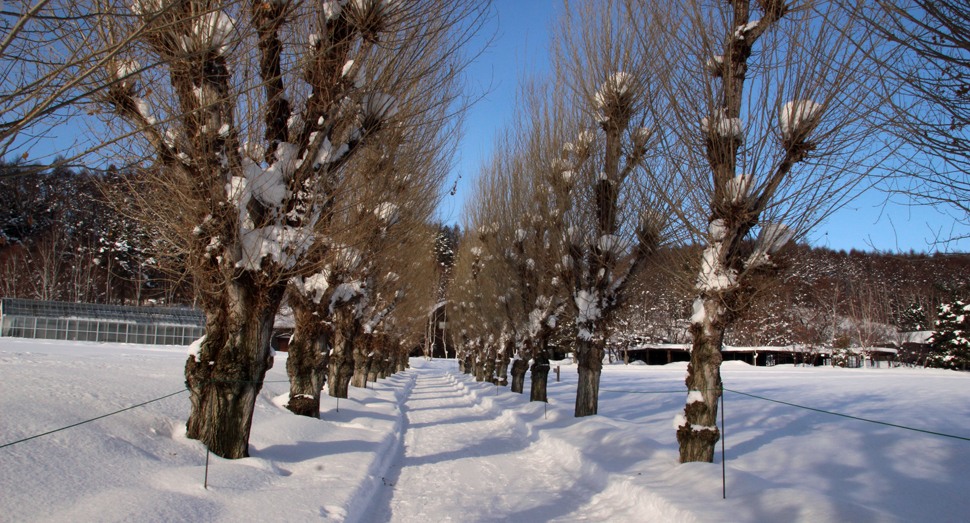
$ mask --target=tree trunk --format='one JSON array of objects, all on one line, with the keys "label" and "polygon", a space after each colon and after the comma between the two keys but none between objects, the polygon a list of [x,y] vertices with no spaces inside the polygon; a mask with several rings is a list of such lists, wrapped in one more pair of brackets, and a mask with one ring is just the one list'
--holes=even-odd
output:
[{"label": "tree trunk", "polygon": [[262,288],[246,274],[228,284],[226,292],[217,302],[205,305],[207,331],[198,356],[188,356],[185,367],[186,386],[190,389],[191,412],[187,424],[187,437],[201,441],[216,455],[230,460],[248,457],[248,442],[256,398],[262,386],[266,371],[273,366],[270,343],[274,320],[285,290],[285,284]]},{"label": "tree trunk", "polygon": [[358,388],[366,388],[367,378],[373,354],[372,346],[370,336],[361,336],[356,340],[353,352],[353,368],[351,385]]},{"label": "tree trunk", "polygon": [[353,353],[360,322],[355,319],[343,319],[344,313],[338,312],[333,320],[336,326],[334,334],[334,344],[329,366],[329,395],[338,398],[348,398],[348,388],[354,372],[354,362]]},{"label": "tree trunk", "polygon": [[[677,429],[677,437],[680,447],[680,463],[698,461],[713,462],[715,446],[720,437],[717,425],[717,411],[723,385],[720,376],[720,365],[722,361],[721,349],[724,331],[713,323],[711,319],[720,317],[720,299],[704,297],[695,302],[695,317],[702,318],[692,323],[690,330],[693,338],[693,343],[686,381],[689,394],[685,412],[686,421]],[[697,311],[698,304],[703,304],[706,314],[700,315]]]},{"label": "tree trunk", "polygon": [[484,362],[484,371],[483,373],[485,380],[491,383],[497,383],[495,376],[496,350],[494,345],[490,344],[484,354],[485,361]]},{"label": "tree trunk", "polygon": [[319,418],[320,394],[327,377],[327,367],[329,355],[327,328],[314,313],[315,309],[310,303],[300,303],[300,298],[291,298],[291,303],[294,311],[295,329],[289,345],[286,366],[290,384],[289,400],[286,407],[295,414]]},{"label": "tree trunk", "polygon": [[367,376],[367,382],[376,382],[378,378],[378,374],[380,374],[384,364],[383,351],[376,347],[374,347],[373,356],[369,358],[369,362]]},{"label": "tree trunk", "polygon": [[508,386],[508,370],[510,362],[510,358],[509,355],[514,348],[514,344],[510,342],[505,348],[497,364],[497,376],[499,385],[504,386]]},{"label": "tree trunk", "polygon": [[407,352],[401,351],[396,358],[396,372],[402,372],[406,371],[409,365],[409,355]]},{"label": "tree trunk", "polygon": [[527,362],[521,358],[517,358],[512,361],[512,367],[511,372],[512,378],[511,391],[517,393],[523,393],[525,374],[529,367]]},{"label": "tree trunk", "polygon": [[474,372],[476,381],[480,382],[485,380],[485,366],[483,361],[483,354],[479,353],[480,354],[476,354],[474,362]]},{"label": "tree trunk", "polygon": [[576,340],[576,355],[578,362],[578,373],[577,394],[574,415],[580,417],[598,414],[598,394],[600,378],[602,370],[603,347],[594,345],[591,341],[580,338]]},{"label": "tree trunk", "polygon": [[542,341],[540,345],[540,350],[536,351],[531,368],[531,388],[530,401],[540,401],[547,402],[547,383],[549,371],[549,360],[544,346],[546,342]]},{"label": "tree trunk", "polygon": [[467,352],[464,359],[463,372],[466,374],[472,374],[474,365],[473,362],[473,356],[471,352]]}]

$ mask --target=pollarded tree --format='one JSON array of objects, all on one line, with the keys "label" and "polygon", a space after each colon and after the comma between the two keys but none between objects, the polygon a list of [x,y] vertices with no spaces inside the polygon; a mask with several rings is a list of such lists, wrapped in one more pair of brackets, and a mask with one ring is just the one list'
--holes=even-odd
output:
[{"label": "pollarded tree", "polygon": [[[206,314],[206,335],[186,364],[186,382],[191,391],[192,410],[187,426],[187,437],[201,440],[218,455],[228,458],[246,457],[253,407],[266,371],[272,364],[269,337],[288,279],[320,271],[318,252],[332,248],[320,235],[319,226],[332,215],[336,196],[346,185],[342,170],[358,151],[398,117],[395,94],[427,77],[428,70],[417,57],[430,50],[440,57],[442,40],[466,5],[434,0],[407,2],[389,0],[241,2],[198,0],[143,0],[130,7],[106,1],[99,9],[114,16],[95,34],[104,42],[121,42],[137,35],[125,54],[105,63],[103,82],[111,86],[99,103],[118,118],[107,118],[127,144],[133,162],[151,162],[138,206],[143,220],[154,222],[171,255],[180,255],[197,288],[200,304]],[[165,66],[142,70],[134,58],[146,57]],[[462,33],[450,40],[452,50],[463,43]],[[434,20],[430,14],[443,12],[450,14]]]},{"label": "pollarded tree", "polygon": [[621,3],[587,1],[567,6],[558,36],[555,56],[560,85],[571,90],[570,104],[574,111],[565,118],[574,134],[562,144],[561,157],[548,160],[552,191],[550,210],[555,238],[560,242],[562,278],[570,292],[569,308],[576,325],[575,353],[580,367],[575,412],[577,418],[598,413],[598,391],[608,327],[622,301],[631,275],[637,273],[659,246],[667,220],[654,195],[639,191],[635,179],[643,172],[651,144],[656,116],[645,110],[657,79],[650,63],[663,49],[646,49],[635,45],[634,27],[626,22],[627,11]]},{"label": "pollarded tree", "polygon": [[[456,99],[459,85],[452,66],[428,72],[437,75],[433,90],[417,85],[403,93],[399,102],[401,116],[392,127],[383,131],[381,141],[361,150],[357,158],[345,166],[343,188],[334,194],[331,214],[318,224],[318,234],[328,243],[314,253],[319,257],[306,265],[307,272],[291,278],[289,293],[296,323],[287,363],[291,384],[289,408],[295,413],[315,417],[319,416],[319,394],[329,373],[330,395],[346,398],[352,375],[355,386],[365,387],[367,363],[365,346],[356,342],[375,318],[366,319],[364,314],[375,314],[382,318],[394,304],[394,292],[383,292],[383,306],[373,309],[381,296],[378,288],[391,286],[400,279],[398,272],[409,268],[396,263],[397,269],[380,265],[393,262],[397,251],[417,248],[422,254],[430,251],[421,243],[409,244],[425,237],[415,229],[422,231],[434,208],[441,187],[454,146],[454,135],[448,118],[459,110],[448,102]],[[458,67],[449,57],[425,57]]]},{"label": "pollarded tree", "polygon": [[689,390],[687,407],[676,423],[681,461],[711,461],[719,432],[716,426],[717,403],[721,395],[720,363],[725,331],[750,304],[757,275],[775,271],[772,255],[793,238],[804,233],[849,197],[861,178],[878,162],[873,138],[875,130],[867,117],[883,95],[868,88],[874,67],[861,43],[866,42],[864,27],[833,2],[808,0],[794,3],[781,0],[731,0],[723,3],[694,0],[684,3],[631,1],[631,23],[639,27],[651,19],[641,34],[642,49],[653,51],[658,41],[667,41],[666,52],[656,52],[658,87],[650,101],[653,113],[664,116],[666,127],[658,136],[662,167],[651,171],[657,194],[663,195],[703,248],[696,279],[690,328],[693,344],[686,383]]}]

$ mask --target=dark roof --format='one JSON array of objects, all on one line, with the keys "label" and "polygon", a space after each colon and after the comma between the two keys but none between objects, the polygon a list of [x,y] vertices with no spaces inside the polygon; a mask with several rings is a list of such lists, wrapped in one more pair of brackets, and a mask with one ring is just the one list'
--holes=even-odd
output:
[{"label": "dark roof", "polygon": [[0,298],[0,316],[25,316],[67,319],[104,320],[134,323],[204,326],[204,314],[201,310],[188,307],[142,307],[49,301],[8,298]]}]

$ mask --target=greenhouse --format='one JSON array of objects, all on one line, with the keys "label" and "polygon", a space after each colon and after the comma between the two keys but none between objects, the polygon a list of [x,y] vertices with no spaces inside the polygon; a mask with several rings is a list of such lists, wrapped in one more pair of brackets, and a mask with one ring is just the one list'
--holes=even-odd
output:
[{"label": "greenhouse", "polygon": [[13,337],[98,342],[167,345],[187,345],[204,335],[204,314],[199,310],[186,307],[141,307],[60,302],[5,298],[0,300],[0,337]]}]

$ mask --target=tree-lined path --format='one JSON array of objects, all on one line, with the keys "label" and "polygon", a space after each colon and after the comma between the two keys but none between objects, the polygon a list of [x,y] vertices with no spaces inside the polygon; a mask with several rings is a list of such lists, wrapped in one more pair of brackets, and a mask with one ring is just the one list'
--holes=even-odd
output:
[{"label": "tree-lined path", "polygon": [[[538,433],[529,433],[528,427],[508,411],[490,410],[481,403],[488,395],[480,396],[464,387],[462,379],[438,367],[411,369],[418,373],[417,380],[404,405],[405,424],[401,451],[389,470],[382,489],[364,520],[373,522],[438,521],[547,521],[562,517],[572,520],[582,519],[580,510],[598,490],[589,477],[566,470],[552,457],[562,443]],[[511,400],[511,395],[504,386],[497,393]],[[543,413],[540,409],[535,412],[541,420]]]}]

